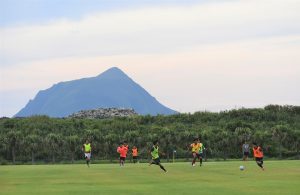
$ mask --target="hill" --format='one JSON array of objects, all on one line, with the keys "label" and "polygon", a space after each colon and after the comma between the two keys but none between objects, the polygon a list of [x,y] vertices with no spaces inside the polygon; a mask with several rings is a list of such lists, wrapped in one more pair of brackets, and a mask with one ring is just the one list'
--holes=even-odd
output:
[{"label": "hill", "polygon": [[88,110],[100,108],[127,108],[134,109],[138,114],[145,115],[155,115],[160,114],[167,115],[176,113],[175,111],[168,108],[160,103],[143,88],[129,77],[121,70],[118,68],[114,67],[95,77],[81,79],[59,83],[54,85],[50,88],[45,90],[39,91],[35,98],[29,101],[26,106],[17,113],[14,117],[26,117],[34,115],[47,115],[51,117],[65,117],[75,112],[82,110]]}]

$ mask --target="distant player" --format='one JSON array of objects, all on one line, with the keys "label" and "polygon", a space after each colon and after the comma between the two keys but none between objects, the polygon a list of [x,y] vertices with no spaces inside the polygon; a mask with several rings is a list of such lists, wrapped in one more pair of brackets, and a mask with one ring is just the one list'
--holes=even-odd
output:
[{"label": "distant player", "polygon": [[92,149],[91,144],[89,141],[90,140],[86,140],[85,144],[83,144],[82,150],[84,153],[86,161],[87,166],[89,167],[91,157],[91,153]]},{"label": "distant player", "polygon": [[149,166],[153,164],[160,166],[161,169],[165,172],[167,172],[167,170],[162,166],[160,162],[159,151],[158,140],[157,140],[153,142],[153,145],[151,151],[150,151],[152,159],[150,162]]},{"label": "distant player", "polygon": [[133,146],[132,151],[133,163],[136,163],[138,160],[138,150],[136,146]]},{"label": "distant player", "polygon": [[122,166],[122,164],[121,160],[122,160],[121,156],[121,152],[123,144],[124,143],[119,143],[119,145],[117,149],[117,153],[119,153],[120,154],[119,161],[120,166]]},{"label": "distant player", "polygon": [[243,157],[243,161],[247,161],[248,160],[250,147],[248,143],[245,141],[245,142],[242,146]]},{"label": "distant player", "polygon": [[202,144],[200,138],[199,141],[200,146],[199,150],[199,154],[200,162],[200,166],[202,166],[202,162],[204,157],[204,152],[205,148],[203,144],[203,142]]},{"label": "distant player", "polygon": [[117,151],[120,155],[120,159],[119,160],[120,166],[124,166],[128,150],[128,145],[125,140],[122,144],[121,142],[118,148],[117,147]]},{"label": "distant player", "polygon": [[253,145],[253,155],[255,159],[258,166],[261,167],[262,170],[264,170],[263,161],[263,152],[260,146],[258,146],[258,144],[254,142]]},{"label": "distant player", "polygon": [[195,166],[196,160],[199,159],[200,159],[200,150],[201,144],[200,146],[199,139],[197,138],[195,138],[194,141],[190,146],[190,147],[192,151],[193,160],[192,162],[192,166]]}]

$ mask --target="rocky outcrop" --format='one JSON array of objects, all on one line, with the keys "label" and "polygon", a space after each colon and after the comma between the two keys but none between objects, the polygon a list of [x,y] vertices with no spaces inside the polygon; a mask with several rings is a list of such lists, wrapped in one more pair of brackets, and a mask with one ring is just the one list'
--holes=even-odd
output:
[{"label": "rocky outcrop", "polygon": [[133,109],[117,108],[97,108],[99,109],[89,110],[83,110],[72,114],[67,117],[72,118],[81,118],[96,119],[100,119],[118,117],[129,117],[133,116],[138,115]]}]

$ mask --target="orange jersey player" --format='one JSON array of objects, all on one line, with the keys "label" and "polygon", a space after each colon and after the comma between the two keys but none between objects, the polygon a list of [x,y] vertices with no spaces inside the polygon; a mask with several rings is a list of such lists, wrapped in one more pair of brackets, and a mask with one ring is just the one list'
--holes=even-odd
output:
[{"label": "orange jersey player", "polygon": [[258,144],[254,142],[253,145],[253,155],[255,159],[258,166],[261,167],[262,170],[264,170],[263,161],[263,152],[260,146],[258,146]]},{"label": "orange jersey player", "polygon": [[124,166],[125,161],[127,156],[128,149],[128,145],[126,141],[122,142],[124,143],[120,143],[119,148],[118,146],[117,151],[120,155],[120,161],[119,159],[120,166]]},{"label": "orange jersey player", "polygon": [[132,151],[133,163],[136,163],[138,160],[138,150],[136,146],[133,146]]}]

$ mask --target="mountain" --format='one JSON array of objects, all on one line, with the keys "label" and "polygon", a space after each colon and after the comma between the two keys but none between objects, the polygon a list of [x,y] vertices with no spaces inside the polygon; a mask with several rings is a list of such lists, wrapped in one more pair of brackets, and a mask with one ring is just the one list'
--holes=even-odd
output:
[{"label": "mountain", "polygon": [[132,108],[139,114],[144,115],[148,114],[153,115],[162,114],[167,115],[174,114],[177,112],[170,109],[160,103],[144,89],[130,78],[121,70],[119,68],[113,67],[104,72],[96,77],[86,78],[71,81],[63,82],[54,85],[50,88],[45,90],[39,91],[35,98],[29,101],[26,106],[17,113],[14,117],[25,117],[33,115],[47,115],[51,117],[65,117],[73,113],[81,110],[85,110],[101,108]]}]

